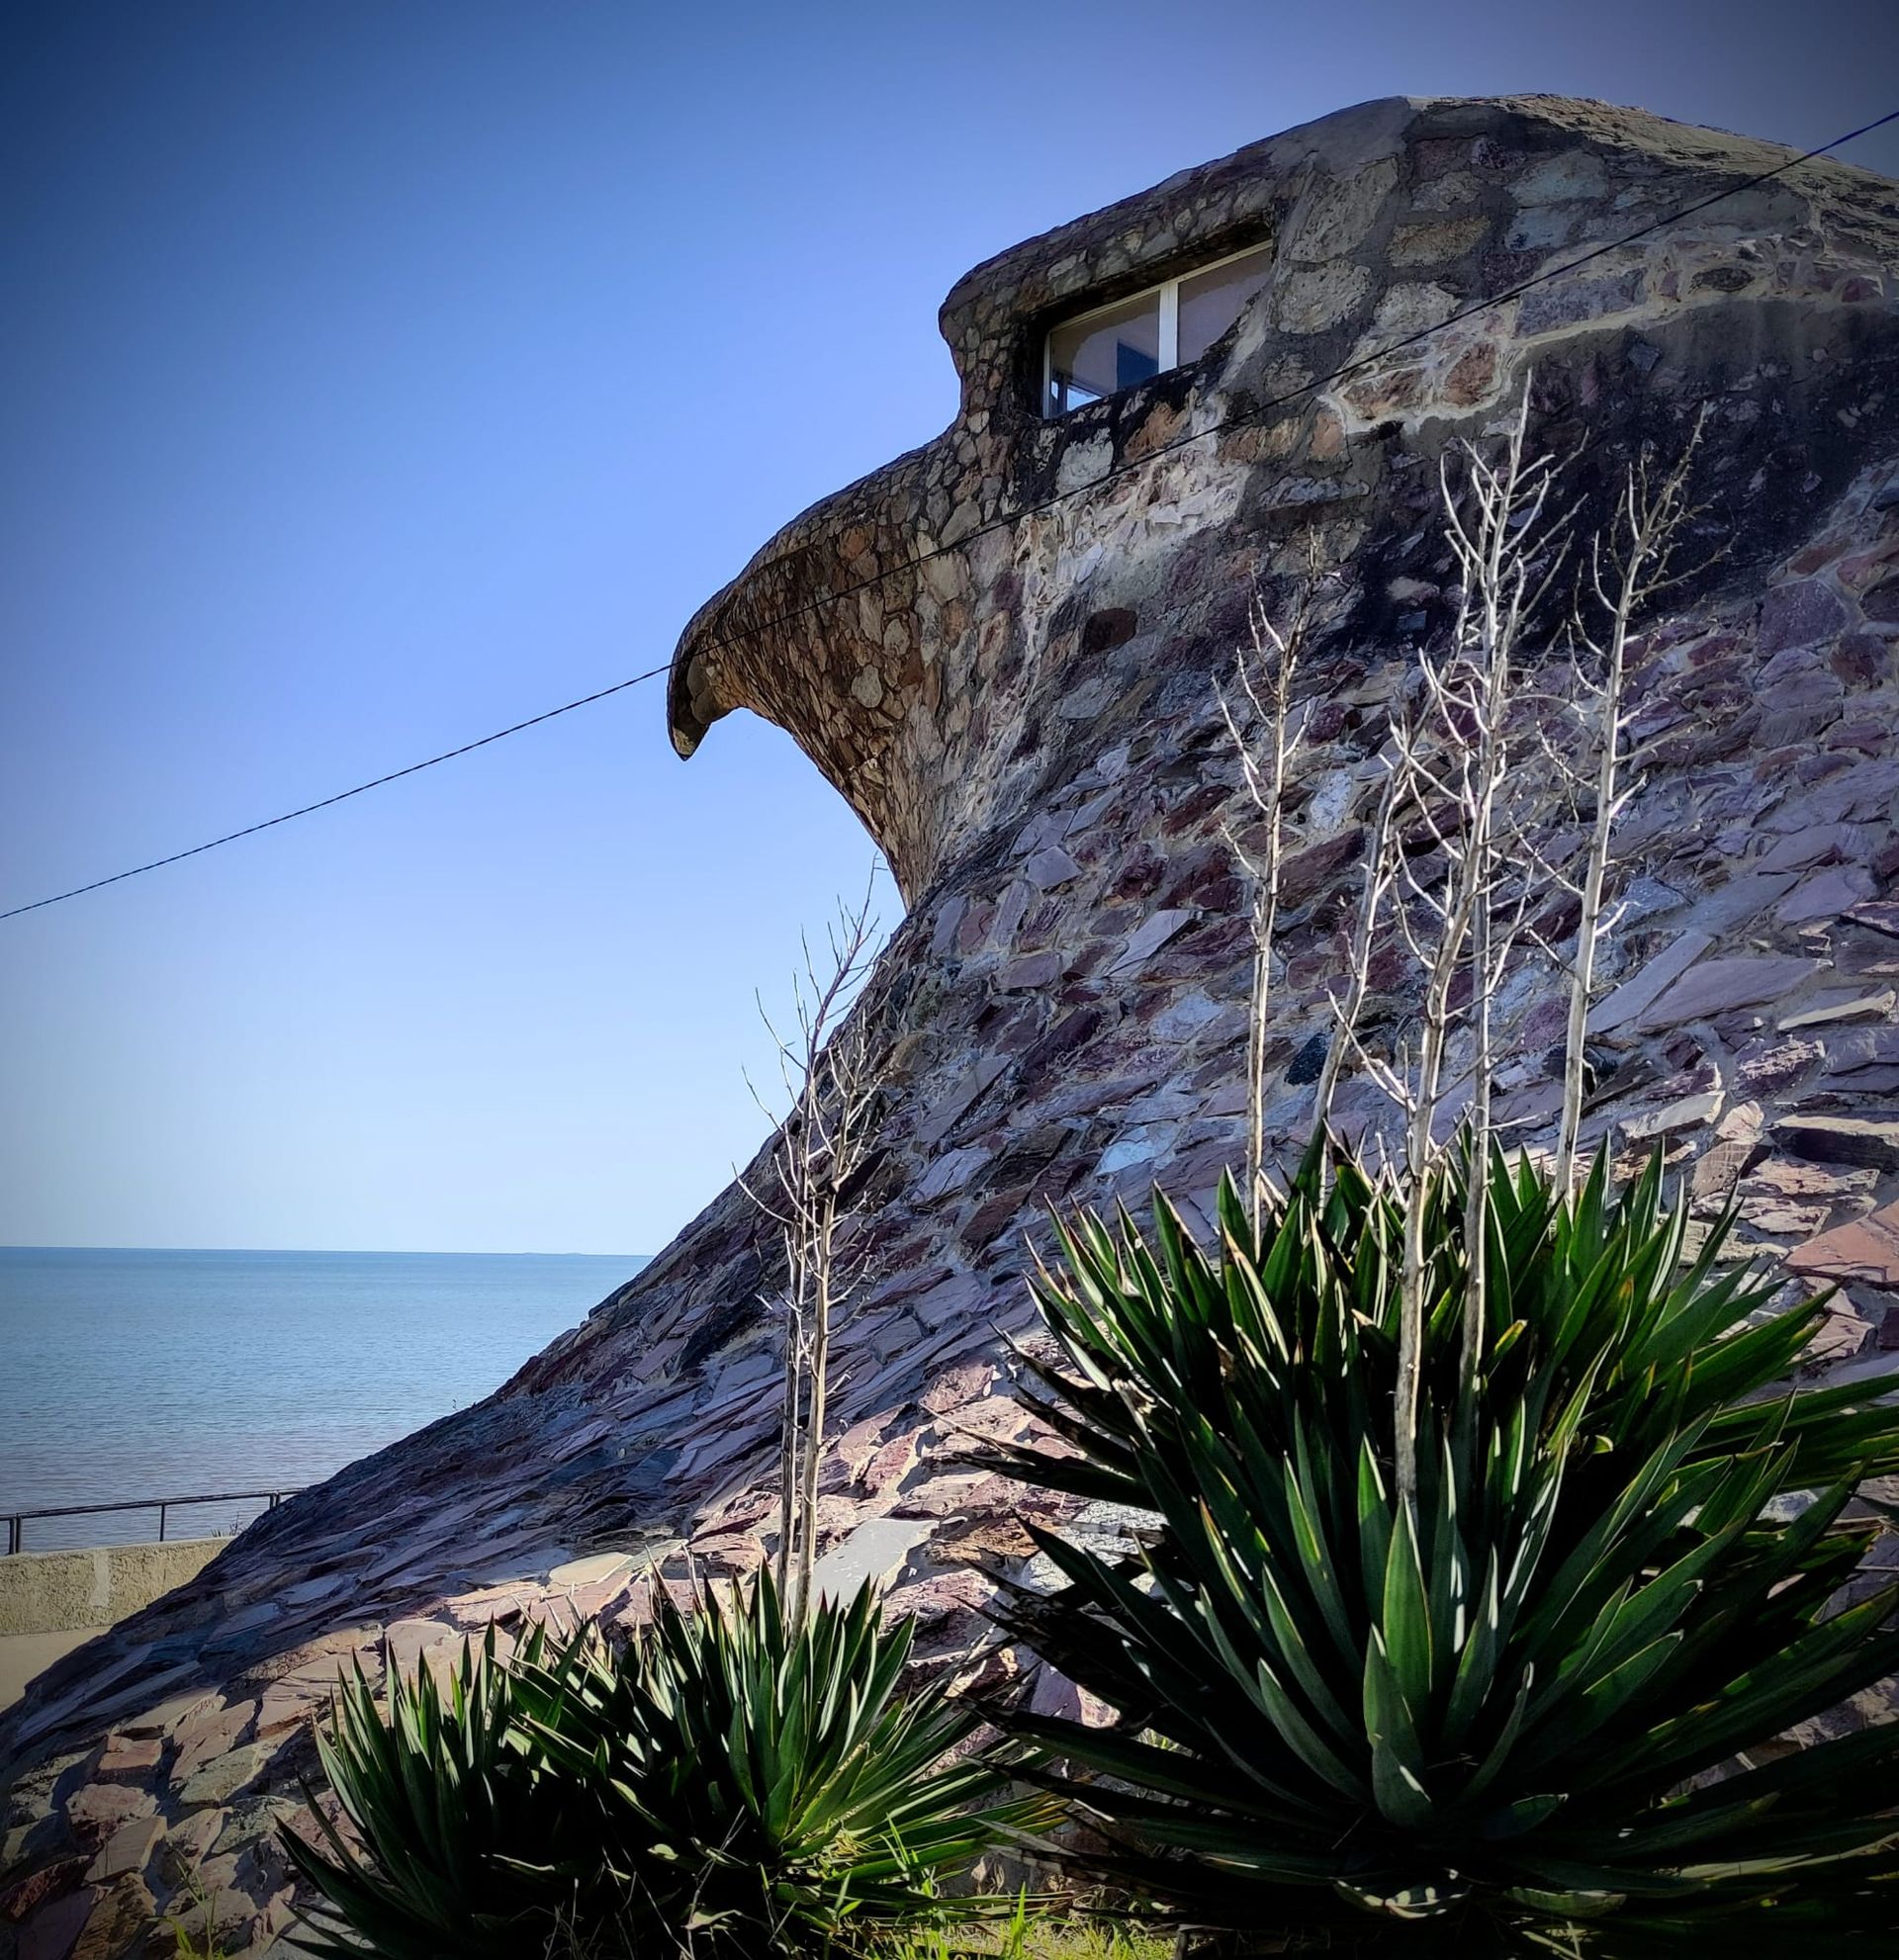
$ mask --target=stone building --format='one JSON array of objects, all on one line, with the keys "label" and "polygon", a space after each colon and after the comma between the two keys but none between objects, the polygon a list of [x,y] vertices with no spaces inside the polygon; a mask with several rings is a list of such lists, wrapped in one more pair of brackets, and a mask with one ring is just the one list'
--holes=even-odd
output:
[{"label": "stone building", "polygon": [[[957,1462],[968,1438],[1019,1433],[1002,1334],[1030,1325],[1020,1269],[1045,1205],[1206,1195],[1237,1146],[1248,949],[1242,891],[1220,828],[1237,787],[1210,686],[1241,636],[1251,593],[1277,599],[1309,531],[1333,570],[1328,629],[1310,661],[1267,1115],[1280,1145],[1302,1136],[1391,699],[1450,609],[1436,466],[1448,442],[1492,430],[1530,382],[1536,441],[1569,457],[1577,495],[1598,499],[1645,441],[1673,450],[1707,407],[1697,486],[1720,560],[1645,625],[1634,680],[1650,773],[1622,826],[1628,907],[1594,1025],[1604,1063],[1586,1136],[1665,1150],[1704,1206],[1738,1189],[1743,1241],[1786,1262],[1789,1286],[1838,1281],[1823,1362],[1841,1380],[1899,1367],[1899,190],[1844,163],[1788,164],[1783,149],[1587,102],[1377,101],[1258,144],[1017,247],[971,272],[941,312],[962,399],[949,430],[793,521],[688,627],[673,667],[668,723],[681,755],[741,706],[786,727],[885,848],[909,908],[881,962],[895,1023],[891,1106],[859,1199],[869,1272],[838,1336],[839,1417],[822,1498],[833,1569],[876,1573],[949,1667],[983,1630],[981,1559],[1024,1559],[1030,1497]],[[121,1952],[190,1863],[225,1902],[227,1951],[268,1946],[287,1919],[287,1875],[268,1835],[309,1764],[308,1719],[345,1659],[397,1667],[559,1604],[637,1617],[655,1571],[749,1569],[763,1557],[778,1381],[769,1235],[730,1190],[630,1284],[490,1398],[281,1506],[190,1585],[67,1659],[0,1722],[0,1774],[11,1780],[0,1951],[40,1960]],[[1510,1003],[1498,1096],[1531,1140],[1554,1113],[1561,1003],[1534,985]],[[1370,1088],[1347,1080],[1340,1114],[1369,1120]],[[1408,978],[1379,978],[1399,1014]]]}]

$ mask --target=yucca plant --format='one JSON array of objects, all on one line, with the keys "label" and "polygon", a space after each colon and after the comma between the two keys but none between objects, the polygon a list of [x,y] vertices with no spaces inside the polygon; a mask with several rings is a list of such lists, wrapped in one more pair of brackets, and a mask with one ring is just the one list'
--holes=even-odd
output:
[{"label": "yucca plant", "polygon": [[949,1703],[940,1688],[898,1692],[911,1648],[911,1622],[883,1625],[876,1595],[866,1587],[846,1605],[819,1599],[799,1627],[788,1625],[770,1572],[685,1613],[661,1594],[652,1628],[622,1651],[593,1639],[524,1671],[529,1730],[555,1771],[603,1779],[615,1796],[615,1868],[638,1893],[688,1899],[693,1952],[710,1955],[816,1951],[945,1914],[939,1882],[964,1873],[1003,1833],[1050,1815],[1045,1801],[997,1805],[1003,1771],[963,1749],[979,1722],[973,1709]]},{"label": "yucca plant", "polygon": [[1018,1589],[1008,1618],[1054,1664],[1120,1712],[1111,1730],[1022,1715],[1016,1729],[1047,1752],[1042,1780],[1082,1803],[1118,1842],[1115,1869],[1184,1916],[1283,1951],[1656,1954],[1704,1929],[1733,1955],[1803,1940],[1874,1940],[1899,1929],[1899,1724],[1886,1724],[1753,1765],[1745,1755],[1899,1669],[1894,1593],[1854,1578],[1876,1526],[1845,1515],[1859,1478],[1899,1464],[1899,1410],[1878,1405],[1877,1388],[1776,1389],[1813,1336],[1820,1308],[1770,1309],[1772,1284],[1722,1258],[1725,1218],[1690,1251],[1685,1216],[1666,1203],[1659,1164],[1618,1196],[1600,1162],[1573,1202],[1494,1154],[1482,1169],[1488,1240],[1475,1370],[1463,1352],[1467,1154],[1451,1156],[1423,1194],[1429,1262],[1415,1508],[1394,1495],[1398,1268],[1408,1191],[1314,1152],[1256,1221],[1227,1187],[1211,1255],[1158,1197],[1152,1235],[1083,1217],[1035,1288],[1060,1360],[1037,1367],[1039,1411],[1077,1453],[1001,1452],[1015,1475],[1157,1514],[1144,1555],[1119,1563],[1040,1533],[1066,1585],[1046,1598]]},{"label": "yucca plant", "polygon": [[[600,1791],[547,1774],[543,1753],[524,1733],[518,1673],[497,1658],[493,1628],[480,1648],[465,1644],[459,1665],[442,1680],[424,1666],[410,1679],[391,1669],[386,1710],[358,1664],[340,1687],[316,1740],[323,1773],[354,1834],[351,1841],[311,1798],[320,1839],[313,1842],[285,1826],[280,1836],[294,1865],[321,1903],[296,1938],[304,1950],[336,1960],[369,1952],[399,1960],[453,1951],[476,1960],[511,1960],[523,1951],[523,1930],[581,1911],[599,1882],[597,1850],[606,1825]],[[515,1663],[562,1665],[566,1648],[536,1627],[522,1645]]]},{"label": "yucca plant", "polygon": [[787,1627],[770,1573],[682,1611],[658,1587],[654,1621],[619,1648],[588,1624],[562,1641],[532,1641],[509,1666],[468,1655],[444,1696],[427,1675],[392,1684],[387,1721],[360,1674],[341,1698],[321,1746],[323,1765],[362,1846],[326,1828],[326,1851],[285,1833],[294,1861],[323,1901],[308,1951],[414,1960],[451,1953],[518,1957],[556,1941],[586,1949],[698,1958],[853,1951],[897,1927],[980,1909],[942,1901],[939,1882],[965,1872],[1002,1832],[1047,1821],[1047,1800],[994,1804],[1003,1773],[958,1751],[978,1721],[935,1692],[898,1692],[912,1638],[907,1621],[885,1628],[868,1589],[848,1604],[819,1601],[801,1628]]}]

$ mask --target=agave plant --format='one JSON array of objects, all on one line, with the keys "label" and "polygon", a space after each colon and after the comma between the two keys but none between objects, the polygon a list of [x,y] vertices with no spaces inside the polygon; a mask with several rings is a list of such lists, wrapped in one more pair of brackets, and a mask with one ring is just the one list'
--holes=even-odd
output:
[{"label": "agave plant", "polygon": [[[1431,1260],[1415,1507],[1393,1493],[1398,1262],[1408,1193],[1316,1153],[1256,1222],[1226,1187],[1212,1255],[1157,1196],[1151,1243],[1124,1212],[1115,1230],[1084,1216],[1035,1288],[1060,1360],[1034,1369],[1039,1412],[1076,1453],[1001,1452],[1014,1474],[1157,1514],[1144,1554],[1120,1563],[1040,1533],[1066,1585],[1045,1598],[1018,1588],[1008,1617],[1054,1664],[1120,1712],[1110,1730],[1022,1715],[1016,1727],[1047,1753],[1042,1780],[1083,1804],[1120,1842],[1116,1868],[1193,1921],[1270,1940],[1272,1950],[1647,1955],[1708,1930],[1734,1955],[1801,1939],[1869,1940],[1899,1929],[1899,1724],[1885,1723],[1774,1758],[1763,1746],[1899,1668],[1894,1594],[1854,1575],[1877,1525],[1846,1516],[1859,1479],[1899,1465],[1899,1410],[1878,1405],[1876,1387],[1776,1389],[1812,1338],[1820,1307],[1771,1308],[1772,1284],[1722,1258],[1725,1218],[1690,1252],[1685,1214],[1667,1205],[1658,1164],[1617,1197],[1600,1162],[1574,1201],[1560,1200],[1527,1165],[1452,1163],[1422,1196]],[[1463,1359],[1465,1179],[1483,1174],[1489,1238],[1475,1371]]]},{"label": "agave plant", "polygon": [[801,1627],[788,1624],[769,1570],[749,1590],[683,1613],[662,1594],[651,1630],[621,1652],[591,1638],[522,1672],[529,1731],[557,1773],[604,1778],[616,1798],[614,1867],[638,1894],[686,1897],[695,1954],[808,1952],[943,1913],[937,1882],[964,1872],[1002,1833],[1049,1817],[1045,1802],[993,1804],[1003,1772],[961,1749],[979,1723],[973,1710],[949,1704],[940,1688],[905,1697],[897,1688],[912,1647],[909,1621],[885,1629],[870,1589],[844,1605],[821,1599]]},{"label": "agave plant", "polygon": [[769,1572],[748,1591],[698,1599],[684,1612],[659,1587],[654,1622],[619,1648],[588,1624],[562,1641],[533,1641],[509,1666],[467,1655],[445,1698],[425,1675],[392,1686],[387,1722],[360,1675],[341,1699],[321,1747],[323,1765],[363,1847],[326,1828],[326,1853],[286,1833],[293,1857],[325,1908],[307,1950],[334,1957],[368,1950],[392,1960],[541,1953],[552,1939],[579,1949],[697,1958],[849,1951],[903,1925],[943,1917],[940,1881],[964,1872],[1003,1832],[1047,1821],[1047,1800],[994,1805],[1001,1771],[956,1752],[978,1720],[934,1692],[898,1692],[912,1638],[908,1622],[886,1629],[867,1589],[847,1605],[821,1600],[801,1628],[787,1625]]},{"label": "agave plant", "polygon": [[[465,1644],[459,1666],[443,1680],[424,1667],[410,1679],[391,1670],[386,1713],[359,1664],[342,1684],[316,1738],[323,1773],[355,1836],[352,1842],[312,1798],[320,1837],[316,1843],[285,1826],[280,1835],[294,1866],[321,1903],[296,1940],[304,1950],[337,1960],[373,1953],[396,1960],[452,1952],[478,1960],[515,1960],[523,1951],[523,1928],[550,1925],[588,1907],[598,1880],[604,1814],[597,1789],[548,1775],[542,1752],[523,1735],[518,1674],[497,1660],[493,1628],[480,1648]],[[563,1665],[566,1651],[535,1627],[516,1655],[519,1663]]]}]

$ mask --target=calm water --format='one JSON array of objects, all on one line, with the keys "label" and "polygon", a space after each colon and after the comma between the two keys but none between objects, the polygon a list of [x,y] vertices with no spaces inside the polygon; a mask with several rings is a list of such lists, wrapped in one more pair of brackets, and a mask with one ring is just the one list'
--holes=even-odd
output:
[{"label": "calm water", "polygon": [[[455,1255],[0,1248],[0,1512],[196,1492],[287,1488],[317,1479],[439,1416],[481,1398],[640,1268],[639,1256]],[[155,1537],[155,1512],[27,1524],[27,1550]],[[241,1524],[257,1507],[226,1504],[173,1515],[166,1535],[206,1535]]]}]

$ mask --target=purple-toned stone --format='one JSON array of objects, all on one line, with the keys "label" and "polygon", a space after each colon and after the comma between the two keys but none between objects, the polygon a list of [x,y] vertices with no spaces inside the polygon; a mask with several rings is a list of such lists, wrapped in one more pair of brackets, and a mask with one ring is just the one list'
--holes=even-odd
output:
[{"label": "purple-toned stone", "polygon": [[[893,1001],[891,1077],[850,1230],[860,1283],[833,1327],[833,1447],[820,1478],[820,1551],[859,1576],[888,1571],[926,1676],[1024,1688],[1029,1663],[986,1638],[984,1558],[1035,1576],[1027,1521],[1122,1540],[1073,1501],[970,1472],[970,1436],[1034,1435],[1009,1338],[1038,1341],[1024,1274],[1050,1243],[1045,1209],[1143,1202],[1155,1177],[1206,1233],[1215,1179],[1243,1156],[1249,889],[1225,834],[1259,840],[1211,686],[1246,641],[1252,596],[1284,604],[1311,526],[1326,565],[1323,623],[1304,662],[1265,1083],[1270,1148],[1298,1149],[1328,1044],[1390,717],[1451,626],[1434,473],[1445,443],[1492,429],[1533,366],[1536,427],[1588,498],[1613,495],[1620,459],[1707,403],[1696,481],[1737,529],[1727,584],[1660,593],[1630,654],[1641,776],[1619,821],[1615,891],[1631,902],[1604,954],[1614,985],[1592,1014],[1584,1147],[1646,1127],[1708,1210],[1738,1178],[1744,1238],[1799,1240],[1804,1288],[1843,1272],[1855,1295],[1831,1315],[1811,1366],[1867,1370],[1899,1175],[1859,1133],[1899,1082],[1899,1034],[1875,1003],[1898,984],[1899,668],[1890,645],[1896,436],[1863,402],[1868,363],[1899,359],[1899,320],[1844,294],[1888,275],[1861,176],[1821,161],[1763,197],[1668,227],[1328,391],[1319,378],[1381,320],[1425,317],[1515,286],[1558,239],[1611,241],[1630,229],[1619,187],[1727,188],[1757,167],[1751,146],[1623,111],[1540,98],[1508,103],[1377,102],[1182,177],[996,258],[958,286],[941,315],[960,383],[952,428],[797,518],[686,631],[667,711],[681,754],[741,706],[786,728],[882,846],[910,905],[872,982]],[[716,1198],[648,1268],[485,1400],[280,1508],[179,1593],[64,1663],[0,1722],[0,1762],[30,1755],[41,1808],[57,1792],[92,1860],[141,1818],[171,1820],[144,1872],[119,1872],[111,1898],[189,1860],[244,1894],[234,1938],[276,1939],[289,1902],[262,1849],[310,1760],[304,1728],[341,1666],[437,1657],[494,1622],[503,1634],[580,1606],[630,1628],[698,1569],[742,1574],[774,1543],[780,1256],[774,1229],[736,1188]],[[1281,238],[1283,278],[1197,367],[1046,424],[1021,394],[1046,320],[1152,282],[1245,235]],[[1511,973],[1497,1017],[1497,1112],[1532,1150],[1553,1139],[1567,998],[1541,956]],[[1395,936],[1373,947],[1369,1029],[1380,1042],[1416,1022],[1418,968]],[[1331,1115],[1341,1134],[1389,1144],[1394,1109],[1347,1054]],[[125,1908],[94,1889],[36,1904],[32,1940],[66,1947]],[[1575,903],[1552,890],[1535,926],[1565,955]],[[137,1817],[106,1815],[92,1789],[149,1803]],[[1316,397],[1252,409],[1311,381]]]}]

